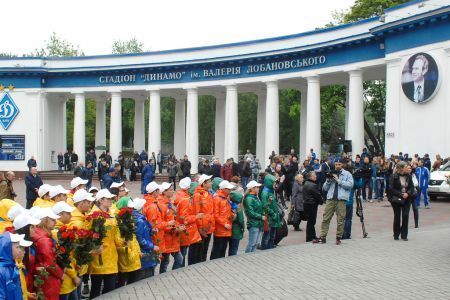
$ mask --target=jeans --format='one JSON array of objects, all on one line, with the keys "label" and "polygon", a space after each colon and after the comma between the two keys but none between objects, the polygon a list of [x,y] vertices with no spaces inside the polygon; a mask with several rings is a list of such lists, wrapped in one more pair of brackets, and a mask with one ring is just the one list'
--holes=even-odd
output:
[{"label": "jeans", "polygon": [[105,294],[115,289],[116,288],[117,274],[118,273],[114,274],[91,274],[91,284],[90,299],[96,298],[96,297],[100,296],[100,292],[102,284],[103,282],[103,289],[101,293],[101,294]]},{"label": "jeans", "polygon": [[201,262],[203,245],[203,241],[198,241],[200,242],[192,244],[189,246],[188,257],[188,265],[192,265]]},{"label": "jeans", "polygon": [[317,238],[315,228],[317,216],[318,204],[314,204],[304,203],[304,212],[306,216],[307,220],[306,233],[306,242],[309,242]]},{"label": "jeans", "polygon": [[79,300],[78,293],[77,289],[75,289],[75,290],[68,294],[60,295],[59,296],[59,300]]},{"label": "jeans", "polygon": [[260,228],[255,227],[252,227],[248,228],[249,235],[248,239],[248,243],[246,248],[245,253],[255,252],[257,243],[259,240],[262,234],[262,229]]},{"label": "jeans", "polygon": [[367,191],[366,188],[367,186],[369,190],[368,199],[371,200],[372,198],[372,179],[370,178],[363,178],[362,194],[364,202],[367,198],[366,195]]},{"label": "jeans", "polygon": [[243,188],[245,192],[247,188],[247,186],[246,188],[248,181],[248,177],[241,177],[242,188]]},{"label": "jeans", "polygon": [[408,228],[409,214],[411,203],[408,199],[404,205],[402,205],[391,203],[394,212],[394,216],[393,229],[394,237],[397,238],[401,235],[401,239],[406,239],[408,234]]},{"label": "jeans", "polygon": [[181,246],[180,248],[180,252],[183,258],[183,261],[182,262],[181,267],[185,267],[186,257],[189,246]]},{"label": "jeans", "polygon": [[241,240],[237,239],[230,238],[229,241],[228,252],[228,256],[233,256],[237,254],[240,242],[240,241]]},{"label": "jeans", "polygon": [[384,178],[377,178],[375,182],[376,184],[376,194],[375,194],[377,199],[379,200],[383,200],[384,196],[384,192],[385,180]]},{"label": "jeans", "polygon": [[417,206],[420,207],[421,199],[421,195],[423,194],[425,208],[426,207],[429,205],[427,192],[427,188],[420,188],[420,191],[417,196],[416,203],[417,201]]},{"label": "jeans", "polygon": [[173,253],[164,253],[161,255],[165,258],[161,261],[160,268],[159,274],[165,273],[170,262],[170,256],[173,256],[174,258],[174,263],[172,269],[173,270],[175,270],[182,267],[183,259],[183,257],[181,253],[179,252],[175,252]]},{"label": "jeans", "polygon": [[274,248],[274,242],[276,234],[276,229],[278,228],[270,227],[269,231],[263,233],[262,242],[261,244],[262,250],[270,249]]},{"label": "jeans", "polygon": [[123,273],[119,273],[118,277],[117,288],[136,282],[139,278],[140,274],[140,270],[136,270],[136,271],[127,272]]},{"label": "jeans", "polygon": [[420,227],[418,226],[419,222],[419,206],[416,201],[412,201],[412,205],[414,218],[415,224],[415,228],[416,228]]},{"label": "jeans", "polygon": [[352,222],[353,210],[353,205],[346,205],[345,223],[344,226],[344,233],[342,239],[350,239],[351,237]]},{"label": "jeans", "polygon": [[146,194],[144,183],[144,181],[141,181],[141,193],[142,195]]},{"label": "jeans", "polygon": [[226,251],[230,237],[220,237],[214,236],[213,241],[212,252],[211,250],[210,260],[221,258],[225,257],[226,253]]},{"label": "jeans", "polygon": [[211,234],[208,234],[207,237],[203,238],[202,241],[201,261],[201,262],[205,262],[207,259],[208,250],[211,238]]},{"label": "jeans", "polygon": [[125,176],[127,181],[130,181],[130,176],[131,172],[130,174],[130,169],[125,169],[124,172],[125,172]]},{"label": "jeans", "polygon": [[175,191],[176,189],[176,178],[174,175],[173,177],[169,177],[168,180],[169,183],[173,183],[173,187]]}]

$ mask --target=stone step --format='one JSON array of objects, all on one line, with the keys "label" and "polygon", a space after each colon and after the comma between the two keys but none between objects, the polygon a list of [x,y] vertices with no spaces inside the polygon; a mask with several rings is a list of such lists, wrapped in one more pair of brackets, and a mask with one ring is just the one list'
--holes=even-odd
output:
[{"label": "stone step", "polygon": [[[65,180],[69,181],[71,180],[75,177],[73,173],[72,172],[54,171],[43,171],[38,173],[43,181],[48,180]],[[163,174],[164,175],[156,175],[155,177],[155,181],[160,182],[167,182],[168,180],[168,176]],[[141,175],[139,172],[136,176],[136,180],[139,181],[141,180]],[[94,174],[94,178],[97,179],[97,174],[98,173]]]}]

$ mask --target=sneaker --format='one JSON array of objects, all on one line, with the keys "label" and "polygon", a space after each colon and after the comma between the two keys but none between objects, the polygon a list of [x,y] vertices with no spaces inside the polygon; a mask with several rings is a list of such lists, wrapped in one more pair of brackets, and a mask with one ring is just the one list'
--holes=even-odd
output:
[{"label": "sneaker", "polygon": [[428,205],[424,207],[426,208],[424,209],[430,209],[430,206]]},{"label": "sneaker", "polygon": [[336,238],[336,245],[341,245],[341,239],[340,238]]},{"label": "sneaker", "polygon": [[369,200],[369,203],[373,203],[374,201],[373,200]]},{"label": "sneaker", "polygon": [[395,237],[394,235],[394,240],[399,240],[399,237]]},{"label": "sneaker", "polygon": [[326,242],[326,238],[322,237],[318,239],[315,239],[311,242],[314,244],[325,244]]},{"label": "sneaker", "polygon": [[408,238],[402,238],[403,241],[408,241]]}]

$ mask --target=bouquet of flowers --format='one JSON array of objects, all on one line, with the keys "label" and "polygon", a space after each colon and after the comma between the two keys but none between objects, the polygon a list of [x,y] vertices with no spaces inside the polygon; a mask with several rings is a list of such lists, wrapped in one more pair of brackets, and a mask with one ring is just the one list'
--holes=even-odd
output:
[{"label": "bouquet of flowers", "polygon": [[125,249],[125,255],[128,262],[128,242],[132,240],[133,238],[133,234],[135,230],[133,214],[133,209],[131,208],[125,207],[121,209],[120,209],[119,213],[116,216],[117,223],[120,233],[121,236],[124,240],[126,244]]},{"label": "bouquet of flowers", "polygon": [[77,265],[80,266],[88,264],[93,260],[93,258],[90,252],[94,249],[93,237],[93,233],[91,230],[79,229],[76,232],[76,241],[74,245],[74,256],[76,260]]},{"label": "bouquet of flowers", "polygon": [[[101,211],[95,211],[85,219],[88,221],[91,221],[92,223],[91,231],[93,232],[92,239],[93,239],[94,249],[96,248],[100,248],[102,244],[103,239],[106,237],[106,233],[110,228],[110,226],[105,226],[106,220],[106,219],[111,217],[108,213]],[[103,263],[102,256],[100,253],[99,258],[99,263],[102,267]]]},{"label": "bouquet of flowers", "polygon": [[71,263],[72,259],[70,257],[70,253],[74,250],[75,244],[76,233],[77,229],[76,227],[70,228],[66,226],[62,226],[57,233],[57,239],[58,241],[56,245],[56,263],[63,269],[67,267],[71,268]]},{"label": "bouquet of flowers", "polygon": [[42,267],[38,269],[38,274],[34,275],[34,280],[33,284],[36,289],[36,295],[38,300],[45,300],[45,296],[42,290],[42,286],[44,285],[46,280],[48,279],[49,273],[47,269],[47,268],[51,268],[49,267]]}]

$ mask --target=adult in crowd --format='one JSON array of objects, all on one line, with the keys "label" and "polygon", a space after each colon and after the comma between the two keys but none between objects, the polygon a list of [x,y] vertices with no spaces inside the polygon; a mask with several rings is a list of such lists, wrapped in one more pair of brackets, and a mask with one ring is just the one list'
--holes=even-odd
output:
[{"label": "adult in crowd", "polygon": [[64,171],[71,171],[70,156],[71,156],[69,152],[70,151],[66,151],[64,154]]},{"label": "adult in crowd", "polygon": [[70,162],[72,167],[70,168],[73,170],[74,170],[78,163],[79,157],[78,159],[78,154],[73,151],[72,152],[70,158]]},{"label": "adult in crowd", "polygon": [[92,164],[94,169],[94,171],[97,166],[97,156],[94,149],[90,149],[88,153],[86,155],[86,162],[92,162]]},{"label": "adult in crowd", "polygon": [[155,172],[154,173],[154,168],[149,164],[148,164],[146,160],[142,160],[142,163],[141,161],[143,168],[141,173],[141,177],[142,183],[141,190],[142,194],[145,194],[145,190],[148,184],[154,180]]},{"label": "adult in crowd", "polygon": [[178,171],[178,164],[174,163],[174,161],[170,160],[169,160],[167,169],[168,175],[168,180],[170,181],[168,182],[173,184],[174,190],[176,190],[176,178]]},{"label": "adult in crowd", "polygon": [[58,171],[62,171],[64,166],[64,157],[61,151],[60,153],[59,151],[59,155],[58,153],[57,159]]},{"label": "adult in crowd", "polygon": [[221,169],[222,167],[218,159],[217,158],[213,160],[212,170],[212,174],[214,178],[217,177],[221,177]]},{"label": "adult in crowd", "polygon": [[233,176],[233,168],[232,161],[231,159],[227,159],[225,164],[222,167],[220,172],[221,172],[220,176],[222,179],[230,181]]},{"label": "adult in crowd", "polygon": [[294,230],[296,231],[300,231],[301,214],[302,215],[304,215],[304,207],[303,190],[303,186],[304,178],[302,174],[298,174],[295,176],[295,180],[292,187],[291,208],[295,210],[295,212],[298,216],[296,219],[297,223],[293,224]]},{"label": "adult in crowd", "polygon": [[247,190],[244,196],[244,203],[243,201],[244,210],[247,220],[247,229],[249,233],[248,242],[247,247],[246,245],[245,253],[250,253],[256,251],[256,246],[258,242],[262,237],[264,224],[267,220],[267,216],[264,215],[263,210],[263,205],[261,201],[258,196],[261,185],[255,181],[250,181],[247,186]]},{"label": "adult in crowd", "polygon": [[389,165],[385,158],[380,158],[378,162],[377,168],[376,171],[376,181],[375,183],[377,187],[377,198],[379,202],[383,200],[385,192],[385,181],[388,175],[389,169]]},{"label": "adult in crowd", "polygon": [[237,254],[239,248],[240,240],[242,240],[245,229],[245,224],[244,211],[242,206],[243,194],[237,191],[232,191],[229,195],[229,199],[231,200],[230,204],[232,212],[232,234],[230,238],[229,243],[228,256],[233,256]]},{"label": "adult in crowd", "polygon": [[191,169],[191,162],[189,160],[187,155],[184,155],[184,158],[180,164],[180,170],[181,168],[183,178],[188,177],[190,177]]},{"label": "adult in crowd", "polygon": [[315,227],[317,216],[318,205],[323,205],[323,199],[318,187],[317,180],[317,175],[315,171],[310,171],[305,174],[305,179],[302,190],[303,196],[303,203],[304,213],[307,221],[306,232],[306,243],[317,239]]},{"label": "adult in crowd", "polygon": [[[417,163],[414,159],[412,162],[407,165],[407,174],[411,175],[415,190],[415,191],[418,196],[420,192],[420,188],[418,179],[416,171],[418,165]],[[419,207],[416,201],[412,201],[411,203],[413,211],[414,220],[415,224],[415,228],[419,228]]]},{"label": "adult in crowd", "polygon": [[391,203],[394,213],[393,232],[394,240],[399,240],[400,236],[404,241],[408,241],[408,229],[409,213],[411,205],[411,201],[415,200],[415,196],[414,186],[411,175],[408,175],[406,169],[407,164],[404,161],[397,163],[394,173],[389,180],[389,193],[388,198]]},{"label": "adult in crowd", "polygon": [[429,170],[424,166],[424,162],[425,161],[421,160],[418,163],[418,168],[417,166],[415,175],[416,174],[419,185],[419,193],[417,194],[416,205],[420,208],[421,201],[421,197],[423,194],[424,205],[426,209],[429,209],[430,207],[428,200],[428,193],[427,193],[430,174]]},{"label": "adult in crowd", "polygon": [[[370,201],[372,198],[372,166],[370,163],[369,157],[365,156],[363,160],[363,162],[360,168],[361,172],[361,176],[363,181],[362,192],[363,201],[366,202],[368,198]],[[368,189],[368,196],[367,193],[367,187]]]},{"label": "adult in crowd", "polygon": [[259,158],[256,158],[253,163],[253,165],[251,169],[252,171],[252,176],[251,180],[257,181],[258,179],[259,173],[260,173],[262,168],[261,164],[259,160]]},{"label": "adult in crowd", "polygon": [[334,163],[335,167],[335,173],[328,177],[322,189],[327,192],[327,202],[323,216],[323,220],[321,228],[320,238],[313,241],[316,243],[326,243],[326,238],[329,228],[329,224],[334,214],[336,213],[337,222],[336,239],[336,245],[340,245],[344,231],[344,227],[346,204],[349,198],[349,194],[354,184],[352,175],[343,168],[343,163],[341,159],[337,158]]},{"label": "adult in crowd", "polygon": [[433,163],[431,171],[435,171],[439,170],[443,162],[443,160],[440,154],[436,154],[436,157],[434,162]]},{"label": "adult in crowd", "polygon": [[32,157],[27,161],[27,166],[30,171],[32,167],[36,168],[37,166],[37,162],[34,156],[30,156]]},{"label": "adult in crowd", "polygon": [[249,157],[245,160],[241,160],[239,163],[239,173],[241,180],[242,187],[244,188],[244,192],[245,191],[248,180],[251,175],[251,171],[250,164],[251,160]]},{"label": "adult in crowd", "polygon": [[274,244],[276,232],[277,228],[281,228],[281,217],[278,208],[277,203],[274,192],[276,178],[272,175],[267,175],[264,179],[264,187],[261,196],[263,207],[267,208],[267,213],[268,225],[266,229],[265,227],[264,233],[262,238],[262,242],[261,246],[263,250],[268,249],[274,248]]},{"label": "adult in crowd", "polygon": [[161,151],[162,150],[159,150],[157,155],[156,156],[156,161],[158,168],[158,174],[162,174],[163,167],[164,157]]},{"label": "adult in crowd", "polygon": [[38,190],[41,185],[43,185],[42,179],[40,177],[37,173],[37,168],[35,167],[31,167],[29,172],[26,176],[25,178],[26,192],[26,208],[28,209],[32,207],[34,202],[38,196]]},{"label": "adult in crowd", "polygon": [[3,180],[0,181],[0,200],[3,199],[9,199],[13,200],[17,196],[15,192],[14,193],[13,181],[15,178],[15,173],[11,171],[8,171],[4,176]]}]

